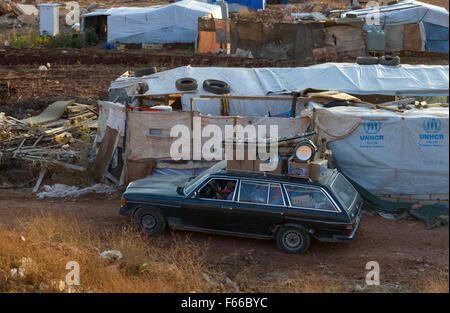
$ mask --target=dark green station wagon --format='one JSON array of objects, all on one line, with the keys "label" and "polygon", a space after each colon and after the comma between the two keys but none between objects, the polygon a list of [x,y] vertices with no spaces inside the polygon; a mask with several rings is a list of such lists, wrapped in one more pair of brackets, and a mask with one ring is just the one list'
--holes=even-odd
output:
[{"label": "dark green station wagon", "polygon": [[174,229],[265,239],[275,239],[280,249],[288,253],[302,253],[308,249],[312,237],[322,241],[343,241],[353,239],[360,223],[363,200],[347,179],[336,170],[329,169],[326,175],[319,181],[267,174],[235,172],[227,171],[226,162],[222,161],[195,177],[179,176],[152,176],[130,183],[123,195],[119,214],[132,218],[140,231],[150,235],[157,235],[163,232],[167,226]]}]

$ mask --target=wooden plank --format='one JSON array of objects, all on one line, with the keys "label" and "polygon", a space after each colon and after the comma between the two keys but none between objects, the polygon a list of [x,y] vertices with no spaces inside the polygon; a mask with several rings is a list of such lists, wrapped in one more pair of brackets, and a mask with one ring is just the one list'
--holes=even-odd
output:
[{"label": "wooden plank", "polygon": [[104,176],[116,185],[119,185],[119,181],[110,173],[107,171],[105,171]]},{"label": "wooden plank", "polygon": [[45,168],[41,169],[38,179],[32,191],[34,193],[36,193],[38,190],[47,171],[47,170],[48,169]]},{"label": "wooden plank", "polygon": [[[336,51],[339,53],[345,53],[352,56],[352,52],[357,53],[365,49],[365,43],[362,29],[346,25],[340,25],[338,26],[326,27],[326,32],[330,34],[335,39]],[[354,56],[360,56],[359,55]]]},{"label": "wooden plank", "polygon": [[420,32],[420,28],[418,24],[405,24],[404,27],[402,41],[403,39],[403,50],[410,51],[421,51],[422,49],[422,42]]},{"label": "wooden plank", "polygon": [[19,146],[15,152],[14,151],[13,158],[15,158],[20,151],[23,145],[26,140],[26,138],[24,138],[21,142]]},{"label": "wooden plank", "polygon": [[176,125],[183,125],[190,129],[191,127],[191,112],[130,112],[128,114],[127,133],[132,134],[126,137],[126,142],[127,148],[130,152],[127,160],[160,159],[171,159],[170,148],[173,142],[179,138],[170,137],[171,128]]},{"label": "wooden plank", "polygon": [[118,131],[109,127],[107,127],[95,159],[93,163],[93,172],[95,180],[100,180],[105,172],[108,168],[112,158],[115,149],[116,141],[118,135]]},{"label": "wooden plank", "polygon": [[[200,95],[201,100],[202,99],[220,99],[224,98],[242,100],[266,100],[271,101],[275,100],[286,101],[292,101],[292,96],[287,97],[283,97],[267,96],[268,97],[262,96],[238,96],[212,95]],[[305,100],[309,100],[309,98],[307,97],[298,97],[297,99],[298,101]]]}]

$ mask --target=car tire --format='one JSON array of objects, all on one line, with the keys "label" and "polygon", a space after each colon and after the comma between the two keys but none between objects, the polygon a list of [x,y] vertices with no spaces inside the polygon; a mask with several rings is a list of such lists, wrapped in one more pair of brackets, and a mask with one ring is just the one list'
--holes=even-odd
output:
[{"label": "car tire", "polygon": [[176,86],[177,90],[184,91],[189,91],[196,90],[198,87],[198,83],[196,79],[190,78],[181,78],[176,81]]},{"label": "car tire", "polygon": [[388,56],[383,56],[379,58],[379,64],[391,66],[396,66],[400,65],[400,57],[398,56],[392,56],[386,55]]},{"label": "car tire", "polygon": [[276,238],[277,244],[281,251],[291,254],[299,254],[303,253],[308,249],[310,245],[311,239],[310,235],[306,232],[298,228],[292,227],[288,227],[282,228],[278,231]]},{"label": "car tire", "polygon": [[167,225],[166,220],[162,213],[158,209],[148,208],[140,208],[135,211],[133,216],[134,222],[140,232],[151,236],[155,236],[163,233]]},{"label": "car tire", "polygon": [[157,73],[157,68],[155,67],[150,67],[152,68],[147,68],[139,69],[135,70],[135,77],[141,77],[154,74]]},{"label": "car tire", "polygon": [[203,89],[206,91],[216,94],[228,94],[230,91],[230,85],[225,82],[219,80],[209,79],[210,80],[205,80],[203,83]]},{"label": "car tire", "polygon": [[371,65],[378,64],[379,60],[378,57],[357,57],[356,59],[356,63],[360,65]]}]

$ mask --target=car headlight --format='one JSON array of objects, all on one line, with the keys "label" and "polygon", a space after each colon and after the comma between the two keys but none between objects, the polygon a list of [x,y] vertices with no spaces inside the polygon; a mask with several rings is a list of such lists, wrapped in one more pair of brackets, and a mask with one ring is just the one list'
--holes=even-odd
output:
[{"label": "car headlight", "polygon": [[296,146],[295,151],[295,157],[300,161],[305,162],[313,159],[317,148],[316,147],[313,142],[309,140],[306,140],[301,142]]}]

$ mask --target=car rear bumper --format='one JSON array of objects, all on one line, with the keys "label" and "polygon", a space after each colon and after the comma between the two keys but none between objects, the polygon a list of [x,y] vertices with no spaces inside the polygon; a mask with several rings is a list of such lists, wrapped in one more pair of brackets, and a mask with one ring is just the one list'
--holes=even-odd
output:
[{"label": "car rear bumper", "polygon": [[360,225],[362,217],[362,213],[360,212],[359,214],[357,223],[351,234],[349,236],[339,235],[334,235],[331,237],[319,237],[321,238],[316,237],[319,241],[330,242],[338,242],[349,241],[353,239]]},{"label": "car rear bumper", "polygon": [[359,214],[357,223],[351,234],[348,236],[338,235],[334,235],[333,238],[334,239],[337,241],[345,241],[352,240],[354,237],[360,225],[362,217],[362,212],[359,213]]}]

